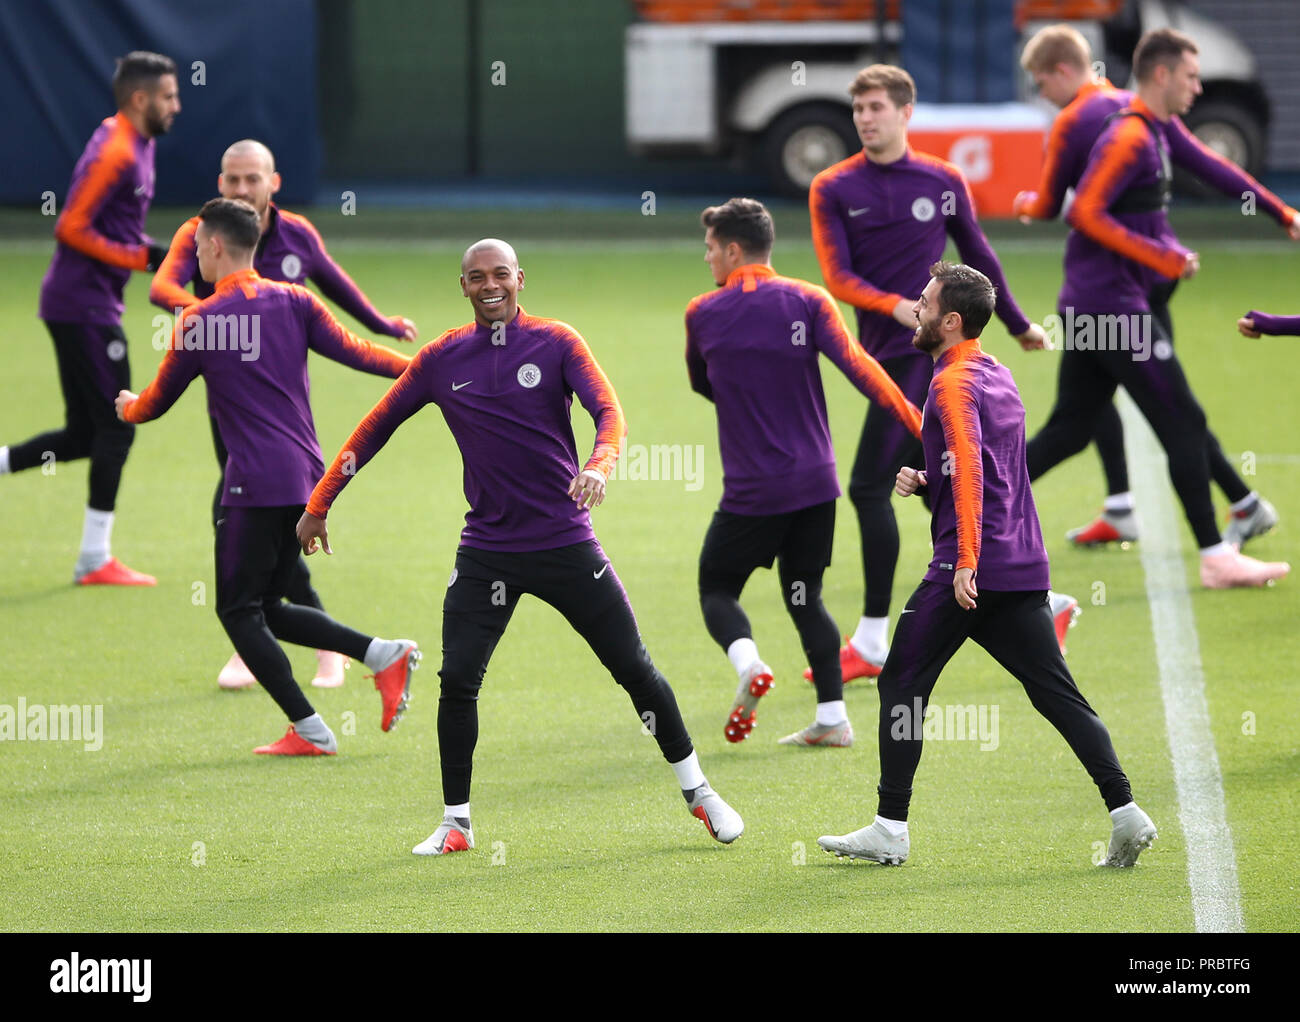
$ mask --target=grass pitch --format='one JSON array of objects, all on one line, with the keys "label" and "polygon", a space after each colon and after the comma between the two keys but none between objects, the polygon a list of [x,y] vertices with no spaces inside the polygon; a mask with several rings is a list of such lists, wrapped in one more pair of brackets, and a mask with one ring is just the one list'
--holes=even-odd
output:
[{"label": "grass pitch", "polygon": [[[759,644],[778,677],[750,741],[730,747],[721,736],[735,675],[704,629],[696,601],[695,561],[721,486],[713,407],[687,389],[681,317],[688,299],[710,286],[692,211],[650,219],[463,214],[420,221],[316,219],[334,253],[382,311],[414,317],[425,341],[470,317],[456,284],[460,249],[483,234],[516,239],[527,276],[526,309],[570,322],[587,338],[622,399],[633,444],[703,446],[701,479],[613,481],[595,527],[633,601],[648,649],[673,685],[710,780],[746,817],[745,836],[724,849],[687,813],[670,772],[624,696],[554,610],[525,599],[495,655],[483,688],[473,796],[476,852],[432,860],[409,854],[441,817],[436,731],[440,604],[464,512],[459,457],[434,407],[409,422],[341,497],[330,519],[334,557],[309,562],[327,610],[361,630],[418,639],[427,652],[408,715],[391,735],[379,732],[379,698],[355,663],[343,689],[308,694],[339,735],[342,754],[331,760],[266,760],[250,752],[285,729],[278,709],[263,692],[220,693],[214,678],[231,651],[213,611],[209,499],[217,479],[201,382],[161,421],[140,427],[120,495],[113,552],[161,580],[156,590],[80,590],[70,584],[85,497],[85,463],[0,479],[0,618],[6,638],[0,705],[102,704],[103,748],[49,741],[0,743],[0,928],[7,930],[598,930],[1183,931],[1194,925],[1141,564],[1136,551],[1072,551],[1062,534],[1096,512],[1103,489],[1092,449],[1047,475],[1035,490],[1057,589],[1078,596],[1086,612],[1069,638],[1071,671],[1108,726],[1137,797],[1159,825],[1160,839],[1133,871],[1099,871],[1091,860],[1110,825],[1092,782],[1013,680],[972,643],[941,677],[933,701],[998,708],[997,749],[971,741],[928,741],[913,796],[913,856],[901,870],[838,862],[817,850],[816,837],[865,825],[875,810],[877,693],[858,681],[845,694],[859,738],[850,751],[779,748],[774,739],[809,722],[814,700],[773,573],[757,572],[744,596]],[[1293,712],[1300,580],[1263,592],[1192,592],[1248,930],[1293,930],[1300,915],[1294,778],[1300,742]],[[1202,274],[1174,299],[1179,354],[1222,442],[1283,514],[1283,526],[1250,552],[1295,562],[1300,485],[1294,382],[1281,365],[1296,341],[1240,339],[1232,324],[1248,307],[1297,312],[1290,249],[1214,241],[1215,235],[1273,240],[1267,225],[1208,219],[1201,227]],[[51,242],[38,234],[0,247],[7,354],[0,403],[0,443],[57,426],[62,410],[51,345],[34,309]],[[1054,310],[1060,271],[1059,231],[1002,227],[994,238],[1017,299],[1035,320]],[[313,358],[313,404],[327,460],[382,393],[387,382]],[[842,500],[825,600],[843,630],[853,627],[861,601],[856,523]],[[1023,353],[995,322],[985,345],[1013,369],[1035,430],[1051,408],[1057,356]],[[893,610],[900,608],[929,561],[928,524],[919,505],[898,502],[902,547]],[[828,362],[824,372],[842,480],[850,467],[865,405]],[[137,391],[158,365],[144,275],[128,288],[126,325]],[[819,280],[802,212],[777,210],[779,272]],[[580,456],[591,447],[591,419],[574,405]],[[289,649],[304,685],[315,662],[309,650]],[[163,236],[188,213],[157,211],[155,232]],[[1196,579],[1193,542],[1184,528],[1187,578]]]}]

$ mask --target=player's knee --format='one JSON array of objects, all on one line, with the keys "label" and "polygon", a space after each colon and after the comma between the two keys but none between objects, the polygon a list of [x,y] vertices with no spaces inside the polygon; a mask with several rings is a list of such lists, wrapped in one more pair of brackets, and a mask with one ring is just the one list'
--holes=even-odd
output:
[{"label": "player's knee", "polygon": [[440,696],[442,700],[461,701],[471,701],[476,700],[481,687],[484,670],[482,663],[474,663],[470,657],[463,656],[445,655],[439,674],[440,678]]},{"label": "player's knee", "polygon": [[132,445],[135,433],[135,425],[127,423],[118,423],[113,426],[96,431],[91,444],[91,455],[97,457],[101,456],[125,458]]}]

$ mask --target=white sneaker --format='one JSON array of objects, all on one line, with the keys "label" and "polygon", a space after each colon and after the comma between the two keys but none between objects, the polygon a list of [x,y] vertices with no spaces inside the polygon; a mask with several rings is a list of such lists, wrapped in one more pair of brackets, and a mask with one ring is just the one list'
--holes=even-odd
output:
[{"label": "white sneaker", "polygon": [[788,745],[834,747],[839,748],[851,747],[855,735],[848,719],[834,725],[820,725],[815,722],[799,731],[779,739],[778,744]]},{"label": "white sneaker", "polygon": [[1114,867],[1131,867],[1135,865],[1141,851],[1150,846],[1158,836],[1155,825],[1146,813],[1133,802],[1112,814],[1113,827],[1106,858],[1102,865]]},{"label": "white sneaker", "polygon": [[724,801],[706,782],[702,785],[696,788],[687,799],[689,812],[704,823],[712,837],[724,844],[730,844],[743,833],[744,825],[741,816]]},{"label": "white sneaker", "polygon": [[749,668],[739,682],[732,709],[728,715],[724,730],[724,734],[728,742],[737,743],[745,740],[751,732],[756,721],[756,709],[759,699],[774,688],[773,675],[771,669],[759,660]]},{"label": "white sneaker", "polygon": [[897,837],[891,836],[881,824],[874,822],[868,826],[843,836],[823,836],[818,838],[818,844],[824,850],[839,857],[848,857],[852,859],[866,859],[886,865],[900,865],[907,860],[910,850],[910,839],[907,833]]},{"label": "white sneaker", "polygon": [[1223,531],[1223,540],[1240,551],[1247,540],[1265,534],[1278,524],[1279,516],[1273,505],[1261,497],[1257,497],[1254,508],[1247,512],[1230,512],[1228,520]]},{"label": "white sneaker", "polygon": [[452,815],[444,815],[443,821],[430,837],[413,848],[412,853],[418,855],[437,855],[474,849],[474,840],[472,827],[464,826]]}]

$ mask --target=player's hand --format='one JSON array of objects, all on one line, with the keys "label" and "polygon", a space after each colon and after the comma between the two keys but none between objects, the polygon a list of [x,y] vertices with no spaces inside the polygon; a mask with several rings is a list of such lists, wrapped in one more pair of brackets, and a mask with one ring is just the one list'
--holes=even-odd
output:
[{"label": "player's hand", "polygon": [[413,342],[417,339],[418,333],[417,325],[411,320],[405,317],[397,316],[392,318],[395,325],[402,328],[402,333],[397,335],[397,339],[406,341]]},{"label": "player's hand", "polygon": [[1180,275],[1181,279],[1190,279],[1196,275],[1200,267],[1198,253],[1192,252],[1188,254],[1187,260]]},{"label": "player's hand", "polygon": [[1031,323],[1028,329],[1021,334],[1016,336],[1016,339],[1024,351],[1043,350],[1047,347],[1047,341],[1045,331],[1039,324]]},{"label": "player's hand", "polygon": [[122,421],[126,421],[124,417],[125,408],[138,399],[138,395],[125,389],[120,390],[115,400],[115,411],[118,419]]},{"label": "player's hand", "polygon": [[1242,335],[1249,338],[1259,338],[1263,335],[1257,327],[1253,319],[1249,317],[1242,317],[1237,322],[1237,328]]},{"label": "player's hand", "polygon": [[897,474],[895,492],[900,496],[906,497],[914,494],[921,488],[927,485],[926,472],[903,466]]},{"label": "player's hand", "polygon": [[305,555],[311,555],[319,548],[324,550],[327,555],[333,554],[329,544],[326,524],[325,520],[304,511],[296,527],[296,536]]},{"label": "player's hand", "polygon": [[574,477],[568,488],[568,495],[573,499],[578,508],[596,508],[603,502],[606,488],[606,478],[596,470],[585,470]]},{"label": "player's hand", "polygon": [[968,568],[962,568],[955,572],[953,585],[956,600],[963,609],[975,609],[978,594],[974,579],[974,572]]},{"label": "player's hand", "polygon": [[898,302],[892,311],[893,318],[901,324],[915,330],[918,325],[918,320],[914,310],[915,302],[904,299]]},{"label": "player's hand", "polygon": [[1293,215],[1290,221],[1285,228],[1287,234],[1290,239],[1294,241],[1300,241],[1300,212]]},{"label": "player's hand", "polygon": [[1034,202],[1037,198],[1037,193],[1033,191],[1020,191],[1015,197],[1013,201],[1013,213],[1019,220],[1022,224],[1030,225],[1034,222],[1032,217],[1023,212],[1024,208]]},{"label": "player's hand", "polygon": [[152,242],[147,245],[147,261],[146,270],[149,272],[155,272],[159,269],[166,257],[169,251],[167,247]]}]

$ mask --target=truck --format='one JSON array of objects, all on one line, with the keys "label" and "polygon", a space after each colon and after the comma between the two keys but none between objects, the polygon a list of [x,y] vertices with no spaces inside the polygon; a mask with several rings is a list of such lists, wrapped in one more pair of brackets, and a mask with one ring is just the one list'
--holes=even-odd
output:
[{"label": "truck", "polygon": [[[902,64],[914,48],[904,33],[909,25],[932,25],[946,6],[927,0],[637,0],[640,18],[625,30],[625,107],[627,146],[638,155],[663,158],[708,155],[762,168],[774,193],[805,194],[815,174],[861,148],[852,124],[847,86],[858,69],[873,62]],[[1118,85],[1131,86],[1131,53],[1146,30],[1169,26],[1191,35],[1198,43],[1203,92],[1184,121],[1204,143],[1258,177],[1263,168],[1270,111],[1252,53],[1233,32],[1177,0],[995,0],[966,9],[1002,13],[1008,33],[983,35],[983,21],[966,37],[945,40],[949,50],[983,63],[988,72],[939,98],[958,102],[932,102],[922,93],[913,117],[912,132],[938,131],[950,138],[968,128],[980,131],[1045,132],[1056,110],[1033,96],[1031,81],[1018,68],[1018,54],[1025,40],[1045,24],[1068,20],[1090,40],[1099,71]],[[957,163],[981,157],[981,146],[958,140]]]}]

